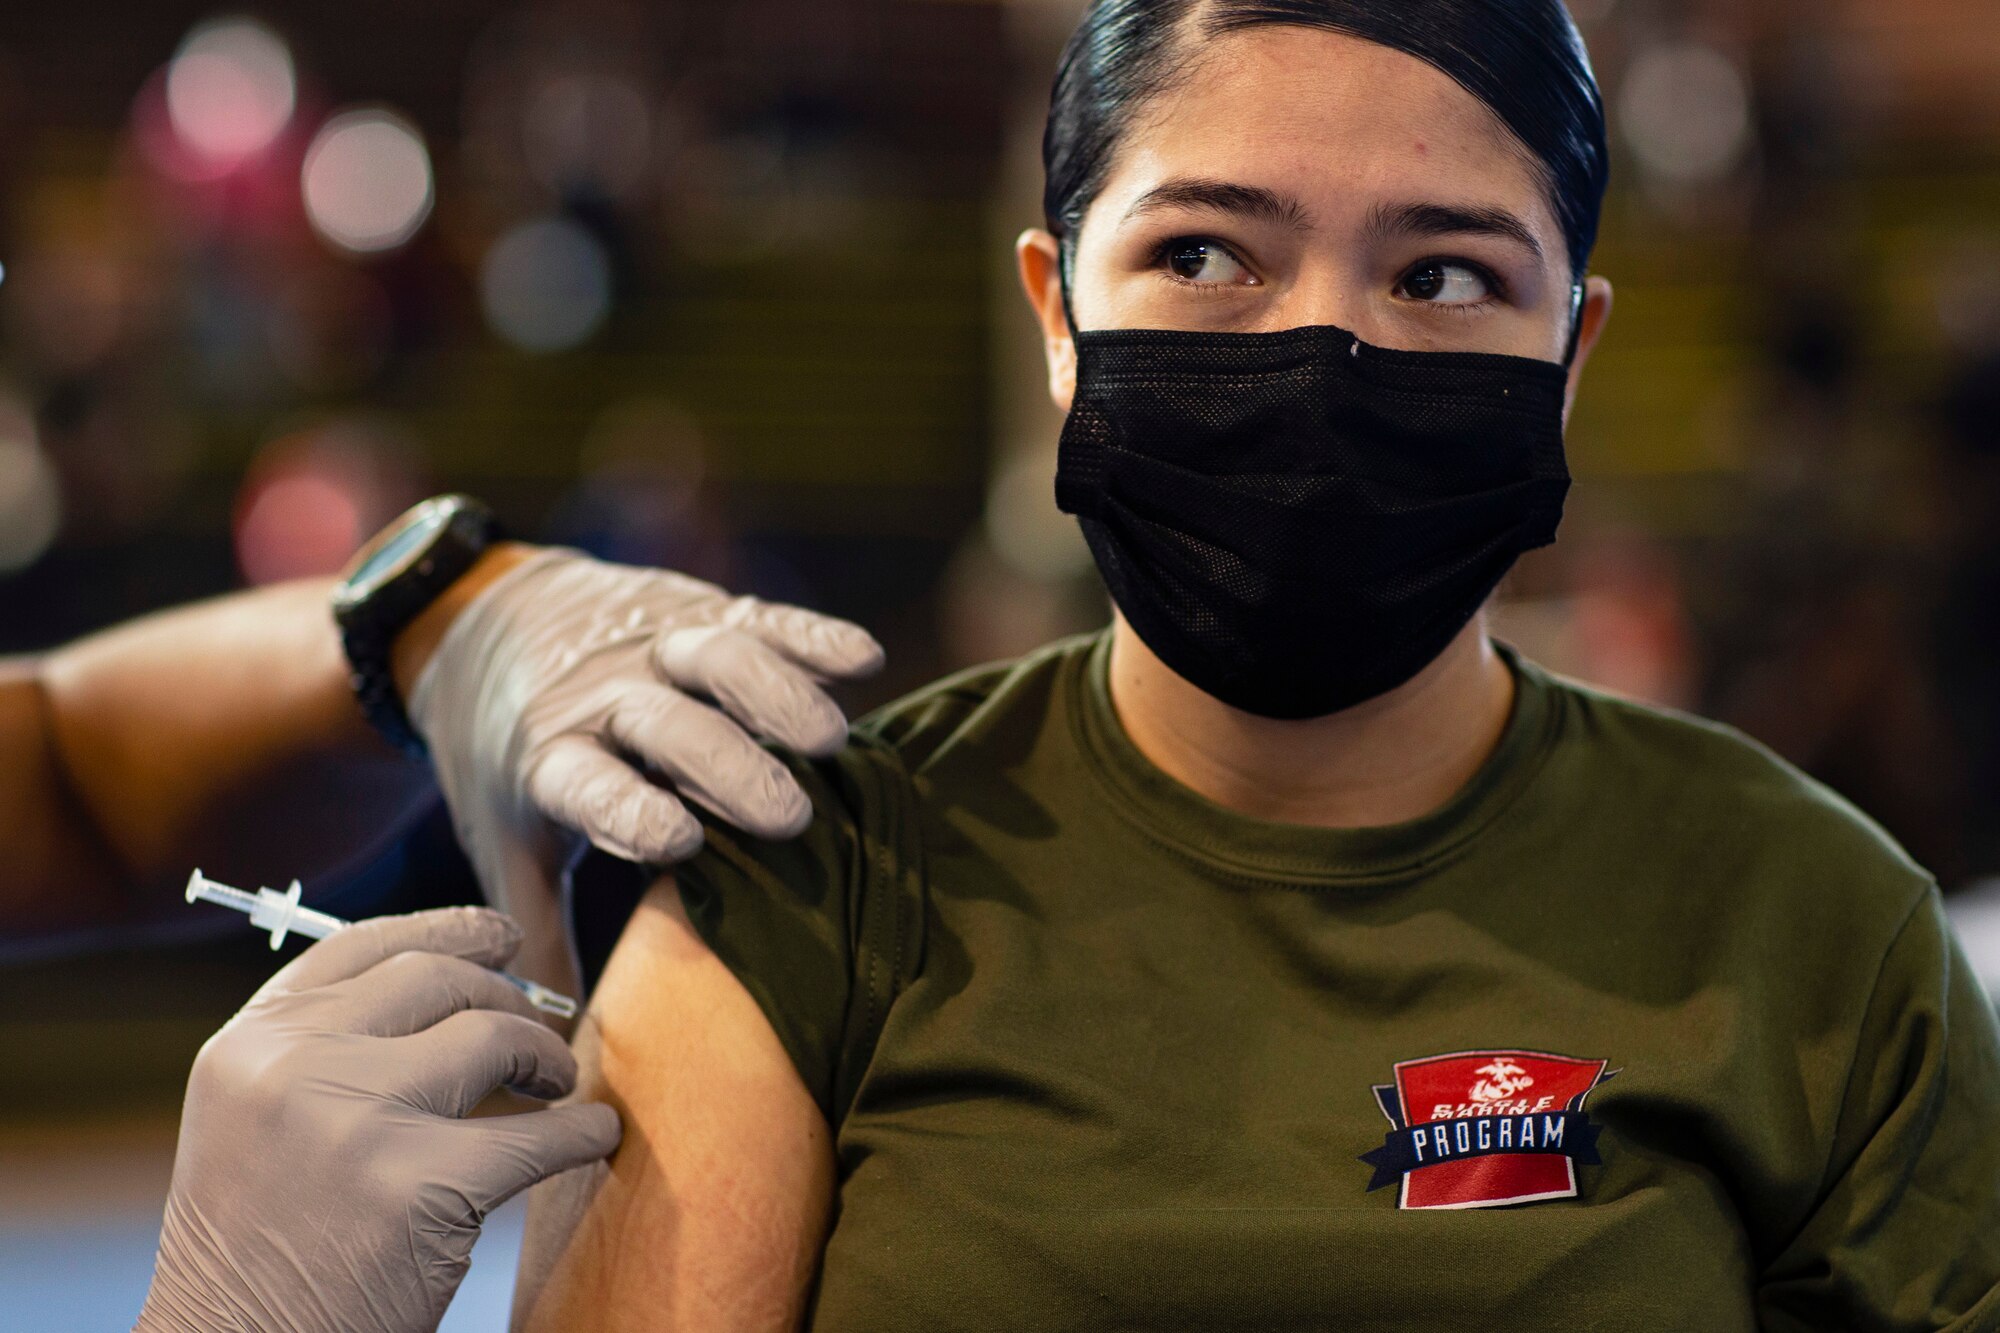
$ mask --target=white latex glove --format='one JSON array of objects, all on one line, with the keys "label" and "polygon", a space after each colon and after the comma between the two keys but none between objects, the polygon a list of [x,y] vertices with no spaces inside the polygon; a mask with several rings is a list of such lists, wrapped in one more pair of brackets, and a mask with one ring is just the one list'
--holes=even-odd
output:
[{"label": "white latex glove", "polygon": [[666,864],[692,855],[702,843],[701,826],[668,787],[762,838],[792,837],[811,818],[811,804],[786,769],[750,733],[812,757],[833,754],[847,738],[847,719],[820,687],[825,680],[868,675],[884,660],[880,645],[860,627],[806,610],[738,595],[676,572],[608,564],[559,547],[538,552],[493,581],[454,619],[409,693],[408,712],[431,755],[458,834],[491,902],[517,919],[530,941],[516,970],[559,988],[575,977],[549,968],[551,941],[568,947],[556,886],[577,845],[568,830],[627,860]]},{"label": "white latex glove", "polygon": [[136,1333],[424,1333],[437,1327],[464,1274],[486,1214],[527,1185],[609,1155],[620,1140],[619,1116],[607,1105],[588,1103],[466,1119],[485,1095],[503,1084],[549,1099],[572,1091],[578,1066],[562,1039],[538,1022],[523,995],[490,969],[506,964],[522,938],[513,923],[486,909],[458,908],[360,922],[313,946],[279,972],[201,1049],[190,1076],[155,1275]]}]

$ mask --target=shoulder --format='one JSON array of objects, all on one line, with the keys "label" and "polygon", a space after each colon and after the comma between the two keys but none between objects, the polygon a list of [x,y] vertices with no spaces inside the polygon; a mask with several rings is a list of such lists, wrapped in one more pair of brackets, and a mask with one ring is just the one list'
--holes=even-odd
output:
[{"label": "shoulder", "polygon": [[1076,666],[1105,633],[1101,630],[1068,636],[1051,642],[1018,657],[973,666],[954,672],[876,709],[854,723],[850,733],[859,746],[892,755],[913,776],[933,764],[958,745],[1045,715],[1062,672]]},{"label": "shoulder", "polygon": [[682,878],[691,878],[717,862],[728,862],[744,873],[759,873],[796,886],[840,881],[872,846],[910,836],[907,808],[918,798],[912,782],[961,744],[1012,731],[1031,730],[1047,717],[1061,675],[1078,667],[1103,631],[1058,639],[1019,657],[961,669],[873,710],[850,725],[847,743],[829,756],[807,757],[765,740],[764,748],[789,771],[813,805],[813,817],[803,836],[772,841],[746,834],[707,808],[694,809],[707,837],[702,851],[682,868]]},{"label": "shoulder", "polygon": [[1525,675],[1548,689],[1557,716],[1557,754],[1571,775],[1567,784],[1586,810],[1627,824],[1637,853],[1736,872],[1717,877],[1716,883],[1754,883],[1785,908],[1812,906],[1893,931],[1933,885],[1933,878],[1879,824],[1844,797],[1736,728],[1691,714],[1622,698],[1522,662]]}]

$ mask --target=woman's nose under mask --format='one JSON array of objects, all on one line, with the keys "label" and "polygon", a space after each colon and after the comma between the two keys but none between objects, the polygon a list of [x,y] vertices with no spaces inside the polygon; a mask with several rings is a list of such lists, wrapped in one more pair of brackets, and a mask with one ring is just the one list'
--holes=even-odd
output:
[{"label": "woman's nose under mask", "polygon": [[1435,659],[1473,617],[1522,552],[1553,542],[1570,482],[1562,441],[1566,370],[1556,363],[1492,354],[1406,352],[1373,347],[1338,327],[1310,326],[1268,334],[1116,329],[1078,333],[1076,392],[1060,445],[1055,495],[1060,509],[1076,515],[1110,593],[1135,631],[1171,669],[1212,696],[1247,712],[1285,720],[1325,716],[1395,689]]}]

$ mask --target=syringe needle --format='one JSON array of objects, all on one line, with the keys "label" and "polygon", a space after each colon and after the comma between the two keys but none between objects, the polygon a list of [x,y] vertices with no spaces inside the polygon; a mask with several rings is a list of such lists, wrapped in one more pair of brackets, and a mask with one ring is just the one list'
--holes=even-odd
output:
[{"label": "syringe needle", "polygon": [[563,1018],[573,1018],[577,1012],[577,1001],[553,991],[537,983],[503,971],[499,975],[522,991],[536,1008]]}]

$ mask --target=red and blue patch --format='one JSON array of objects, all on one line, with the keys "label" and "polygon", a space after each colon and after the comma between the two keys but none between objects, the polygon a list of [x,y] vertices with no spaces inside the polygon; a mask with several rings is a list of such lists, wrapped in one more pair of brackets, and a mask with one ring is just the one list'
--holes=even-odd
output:
[{"label": "red and blue patch", "polygon": [[1399,1207],[1409,1209],[1463,1209],[1504,1206],[1575,1197],[1578,1193],[1576,1165],[1600,1165],[1597,1144],[1601,1129],[1583,1110],[1587,1095],[1617,1071],[1606,1072],[1607,1062],[1515,1049],[1441,1054],[1394,1065],[1395,1083],[1372,1088],[1391,1129],[1382,1145],[1359,1158],[1376,1170],[1367,1188],[1372,1191],[1400,1181]]}]

